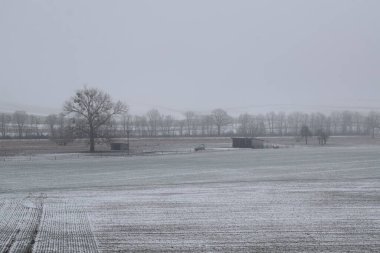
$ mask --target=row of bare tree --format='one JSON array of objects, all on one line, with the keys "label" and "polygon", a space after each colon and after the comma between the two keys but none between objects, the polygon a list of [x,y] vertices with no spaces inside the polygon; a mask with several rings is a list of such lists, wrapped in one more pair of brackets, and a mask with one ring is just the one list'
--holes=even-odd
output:
[{"label": "row of bare tree", "polygon": [[209,114],[198,114],[192,111],[185,112],[180,120],[170,115],[161,114],[157,109],[152,109],[144,115],[134,116],[128,114],[128,107],[120,101],[114,102],[108,93],[95,88],[85,88],[79,90],[65,102],[62,113],[58,115],[53,114],[46,117],[30,115],[23,111],[17,111],[12,114],[0,113],[0,129],[2,138],[49,138],[60,144],[64,145],[76,138],[88,138],[90,146],[90,152],[94,152],[96,141],[102,139],[110,140],[116,137],[136,136],[134,137],[181,136],[231,136],[235,135],[246,136],[286,136],[291,135],[304,137],[307,144],[307,137],[313,134],[317,135],[321,144],[325,144],[329,135],[370,135],[375,136],[375,131],[380,125],[380,112],[371,112],[367,114],[349,111],[334,112],[329,115],[321,113],[304,113],[296,112],[288,114],[271,112],[266,114],[255,115],[246,113],[233,118],[224,109],[215,109]]},{"label": "row of bare tree", "polygon": [[224,135],[228,132],[231,133],[234,121],[234,119],[221,109],[216,109],[211,112],[211,114],[205,115],[200,115],[192,111],[188,111],[184,113],[182,119],[177,119],[171,115],[161,114],[157,109],[152,109],[144,115],[134,116],[123,116],[122,125],[123,123],[123,129],[127,128],[131,130],[134,135],[141,136],[173,136],[177,135],[182,136],[217,136]]},{"label": "row of bare tree", "polygon": [[[101,127],[101,132],[105,135],[124,137],[129,132],[131,136],[147,137],[166,136],[230,136],[234,135],[249,136],[295,136],[300,135],[301,127],[305,125],[314,133],[321,129],[332,135],[370,135],[374,137],[376,129],[380,127],[380,112],[363,113],[348,111],[334,112],[328,115],[320,113],[306,113],[294,112],[289,114],[272,112],[265,114],[242,114],[235,118],[230,116],[223,109],[217,109],[208,114],[198,114],[192,111],[185,112],[182,118],[178,119],[171,115],[161,114],[157,109],[152,109],[144,115],[131,115],[124,113],[112,119]],[[17,111],[12,114],[6,113],[0,113],[0,138],[42,138],[53,137],[59,139],[69,136],[72,129],[80,127],[80,119],[72,116],[68,117],[63,114],[44,116],[30,115],[22,111]]]},{"label": "row of bare tree", "polygon": [[255,136],[259,135],[282,136],[286,136],[299,135],[302,126],[308,126],[310,130],[314,133],[321,129],[332,135],[372,135],[374,138],[375,130],[380,127],[380,113],[376,112],[362,113],[350,111],[337,111],[328,115],[321,113],[307,113],[295,112],[288,114],[282,112],[278,113],[271,112],[264,115],[257,115],[243,114],[239,116],[237,120],[238,124],[238,133],[242,135],[251,135]]},{"label": "row of bare tree", "polygon": [[0,134],[1,138],[8,138],[12,137],[23,138],[41,138],[46,135],[46,131],[44,131],[45,117],[36,115],[29,115],[24,111],[16,111],[12,114],[8,113],[0,113]]}]

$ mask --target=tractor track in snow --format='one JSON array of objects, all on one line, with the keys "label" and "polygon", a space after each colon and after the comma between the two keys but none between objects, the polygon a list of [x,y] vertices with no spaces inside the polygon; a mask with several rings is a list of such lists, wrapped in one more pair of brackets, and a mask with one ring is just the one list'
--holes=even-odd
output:
[{"label": "tractor track in snow", "polygon": [[29,196],[21,200],[15,200],[7,201],[1,205],[0,212],[0,216],[1,220],[0,225],[0,252],[8,253],[13,252],[32,252],[33,245],[35,236],[38,231],[38,228],[42,212],[43,204],[43,195],[38,196]]},{"label": "tractor track in snow", "polygon": [[46,205],[43,211],[39,232],[35,241],[34,252],[41,252],[98,252],[98,250],[94,235],[92,231],[91,226],[86,213],[83,209],[75,205],[65,202],[59,202],[57,203],[50,203]]},{"label": "tractor track in snow", "polygon": [[88,219],[87,214],[83,209],[75,205],[64,202],[51,202],[45,201],[46,195],[41,194],[37,196],[29,196],[20,200],[7,200],[0,203],[0,252],[4,253],[23,252],[27,253],[38,252],[98,252],[97,244]]}]

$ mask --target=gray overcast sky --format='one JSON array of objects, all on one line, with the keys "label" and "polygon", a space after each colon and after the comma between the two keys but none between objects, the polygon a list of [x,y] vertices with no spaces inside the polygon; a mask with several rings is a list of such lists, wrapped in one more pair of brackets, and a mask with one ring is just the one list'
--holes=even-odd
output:
[{"label": "gray overcast sky", "polygon": [[219,107],[227,109],[231,113],[273,110],[329,109],[333,106],[343,106],[358,108],[380,107],[380,1],[321,0],[235,1],[212,0],[166,1],[115,1],[74,0],[56,1],[28,0],[22,1],[0,0],[0,85],[1,91],[0,110],[22,109],[44,113],[60,109],[64,101],[85,84],[107,90],[113,97],[128,102],[133,113],[141,113],[153,107],[182,111],[191,109],[202,112]]}]

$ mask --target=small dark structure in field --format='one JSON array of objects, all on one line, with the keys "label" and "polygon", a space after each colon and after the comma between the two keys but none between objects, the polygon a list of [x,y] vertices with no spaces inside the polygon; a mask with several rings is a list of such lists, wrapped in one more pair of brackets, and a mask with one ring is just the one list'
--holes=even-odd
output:
[{"label": "small dark structure in field", "polygon": [[111,150],[114,151],[128,151],[129,149],[129,144],[127,143],[114,142],[116,143],[111,143]]},{"label": "small dark structure in field", "polygon": [[201,151],[205,150],[205,145],[203,144],[201,144],[197,146],[194,148],[194,151]]},{"label": "small dark structure in field", "polygon": [[233,137],[232,140],[232,147],[235,148],[247,148],[260,149],[264,148],[264,140],[259,139],[251,137]]}]

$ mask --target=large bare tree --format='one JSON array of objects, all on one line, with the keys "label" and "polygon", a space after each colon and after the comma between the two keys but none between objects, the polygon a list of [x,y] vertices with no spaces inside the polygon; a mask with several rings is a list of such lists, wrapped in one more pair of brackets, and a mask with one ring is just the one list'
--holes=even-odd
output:
[{"label": "large bare tree", "polygon": [[119,101],[114,103],[110,96],[110,95],[98,89],[94,88],[89,88],[85,87],[77,91],[75,95],[66,102],[64,106],[64,111],[69,114],[74,113],[84,120],[85,126],[81,128],[89,138],[90,142],[90,152],[95,152],[95,138],[97,137],[99,128],[104,125],[108,123],[112,118],[115,115],[121,114],[127,112],[127,106],[123,103]]}]

